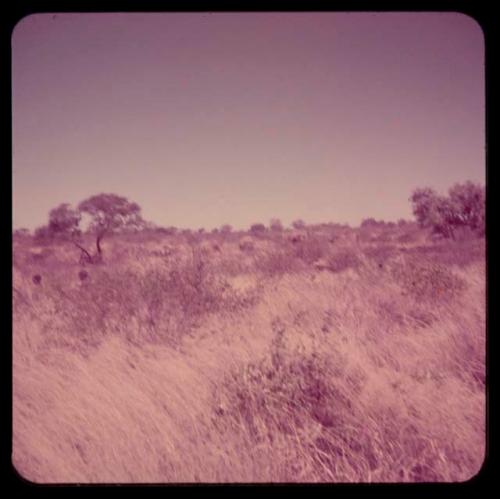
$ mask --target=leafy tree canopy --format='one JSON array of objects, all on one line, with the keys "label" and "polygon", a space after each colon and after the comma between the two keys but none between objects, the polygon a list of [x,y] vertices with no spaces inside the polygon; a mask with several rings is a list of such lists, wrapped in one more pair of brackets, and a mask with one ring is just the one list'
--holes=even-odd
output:
[{"label": "leafy tree canopy", "polygon": [[125,197],[114,194],[107,194],[103,193],[89,197],[78,205],[78,211],[83,214],[88,214],[90,218],[89,230],[96,233],[102,237],[106,233],[115,231],[125,227],[135,227],[140,228],[143,224],[143,220],[141,216],[141,208],[137,203],[131,202]]}]

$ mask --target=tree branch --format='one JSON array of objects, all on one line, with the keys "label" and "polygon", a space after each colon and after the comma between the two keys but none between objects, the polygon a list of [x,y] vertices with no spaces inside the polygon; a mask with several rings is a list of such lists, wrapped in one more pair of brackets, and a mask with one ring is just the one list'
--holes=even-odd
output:
[{"label": "tree branch", "polygon": [[72,241],[72,243],[82,251],[87,257],[89,262],[93,261],[92,260],[92,257],[89,252],[75,241]]}]

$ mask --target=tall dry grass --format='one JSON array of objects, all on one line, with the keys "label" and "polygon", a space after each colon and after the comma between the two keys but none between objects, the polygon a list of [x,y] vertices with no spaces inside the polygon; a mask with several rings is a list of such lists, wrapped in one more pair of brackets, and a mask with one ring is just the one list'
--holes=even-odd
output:
[{"label": "tall dry grass", "polygon": [[[293,241],[285,234],[236,237],[214,234],[188,241],[176,236],[107,241],[104,264],[86,266],[87,278],[79,279],[80,268],[71,247],[48,245],[40,251],[27,242],[15,243],[13,293],[13,464],[22,476],[34,482],[378,482],[461,481],[471,478],[482,466],[485,443],[485,277],[484,240],[438,244],[417,240],[400,242],[392,227],[390,237],[355,242],[351,234],[313,233]],[[39,285],[32,281],[33,274],[42,276]]]}]

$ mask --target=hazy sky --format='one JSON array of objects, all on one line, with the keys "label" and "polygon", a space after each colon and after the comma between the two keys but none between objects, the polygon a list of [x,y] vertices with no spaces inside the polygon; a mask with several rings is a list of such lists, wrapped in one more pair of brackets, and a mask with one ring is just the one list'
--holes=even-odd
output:
[{"label": "hazy sky", "polygon": [[39,14],[23,18],[13,32],[13,226],[32,228],[46,223],[48,211],[63,201],[76,204],[89,195],[113,191],[141,204],[144,217],[161,225],[209,229],[228,223],[239,229],[277,217],[287,224],[299,217],[310,223],[331,221],[356,225],[366,217],[389,220],[412,216],[408,198],[413,188],[428,185],[444,192],[453,182],[469,180],[485,183],[484,80],[484,51],[482,31],[473,19],[459,13],[249,13],[177,14]]}]

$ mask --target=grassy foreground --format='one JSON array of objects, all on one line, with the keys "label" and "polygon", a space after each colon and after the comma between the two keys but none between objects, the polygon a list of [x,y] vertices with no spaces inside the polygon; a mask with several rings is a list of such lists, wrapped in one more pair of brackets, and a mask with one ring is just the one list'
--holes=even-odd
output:
[{"label": "grassy foreground", "polygon": [[461,481],[471,478],[481,468],[485,448],[485,274],[484,239],[432,243],[426,234],[413,228],[346,229],[326,226],[291,232],[178,235],[144,234],[117,236],[104,242],[104,263],[82,267],[71,244],[36,246],[31,239],[14,240],[13,301],[13,464],[22,476],[34,482],[370,482]]}]

